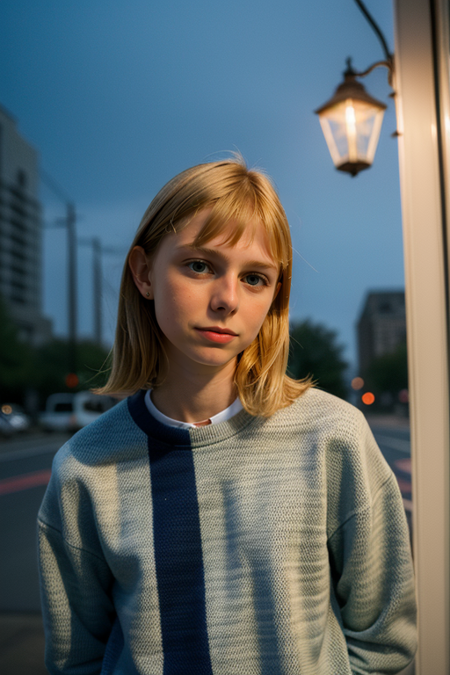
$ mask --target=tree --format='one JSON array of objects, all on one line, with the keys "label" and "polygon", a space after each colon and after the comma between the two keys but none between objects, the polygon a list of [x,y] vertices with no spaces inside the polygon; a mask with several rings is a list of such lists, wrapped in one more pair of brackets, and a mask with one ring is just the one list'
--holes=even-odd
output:
[{"label": "tree", "polygon": [[38,347],[33,347],[19,339],[17,326],[11,317],[4,301],[0,296],[0,383],[1,403],[6,401],[24,404],[27,390],[34,390],[38,395],[42,405],[50,394],[58,392],[77,391],[84,390],[103,385],[106,381],[108,369],[105,365],[108,359],[108,351],[92,341],[88,340],[79,341],[76,348],[78,387],[69,389],[65,381],[69,371],[69,345],[65,339],[56,339]]},{"label": "tree", "polygon": [[368,387],[377,395],[387,393],[391,394],[394,400],[397,400],[398,394],[402,389],[408,389],[407,347],[406,341],[397,346],[394,352],[384,355],[373,360],[366,372],[364,378]]},{"label": "tree", "polygon": [[318,387],[330,393],[345,399],[348,396],[343,376],[348,364],[342,359],[343,346],[336,343],[337,333],[320,324],[313,324],[309,319],[300,323],[292,324],[290,331],[290,353],[288,365],[288,374],[297,379],[303,378],[310,375],[316,383]]},{"label": "tree", "polygon": [[76,349],[77,371],[79,382],[78,386],[74,388],[68,388],[66,384],[66,377],[69,372],[69,346],[67,341],[62,339],[55,339],[35,350],[35,355],[33,373],[33,385],[39,393],[42,401],[52,393],[70,391],[74,392],[100,386],[105,383],[107,374],[105,364],[108,358],[108,351],[94,342],[87,340],[79,341]]},{"label": "tree", "polygon": [[10,315],[4,299],[0,296],[0,386],[2,402],[9,401],[21,401],[23,389],[28,385],[29,376],[32,360],[32,351],[30,347],[19,339],[17,327]]}]

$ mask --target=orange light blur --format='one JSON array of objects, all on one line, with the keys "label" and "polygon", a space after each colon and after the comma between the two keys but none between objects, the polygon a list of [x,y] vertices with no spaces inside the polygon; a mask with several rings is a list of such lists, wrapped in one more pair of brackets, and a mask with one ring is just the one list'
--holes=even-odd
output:
[{"label": "orange light blur", "polygon": [[375,399],[375,398],[374,394],[370,392],[367,392],[362,395],[362,402],[366,405],[371,405],[374,403]]},{"label": "orange light blur", "polygon": [[3,414],[8,415],[12,413],[12,408],[10,405],[6,404],[2,406],[1,410]]},{"label": "orange light blur", "polygon": [[66,376],[65,380],[66,386],[69,388],[74,388],[79,384],[79,380],[78,376],[74,373],[70,373]]},{"label": "orange light blur", "polygon": [[364,381],[360,376],[353,378],[351,382],[351,387],[356,391],[361,389],[364,385]]}]

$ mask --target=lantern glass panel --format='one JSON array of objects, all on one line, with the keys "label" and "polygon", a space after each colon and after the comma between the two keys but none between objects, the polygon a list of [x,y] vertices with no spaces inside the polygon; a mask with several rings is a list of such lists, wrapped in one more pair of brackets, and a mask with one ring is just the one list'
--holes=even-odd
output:
[{"label": "lantern glass panel", "polygon": [[370,165],[373,161],[382,123],[384,110],[369,104],[367,102],[348,98],[325,110],[319,114],[322,129],[334,163],[337,167],[348,162],[352,163],[363,162]]}]

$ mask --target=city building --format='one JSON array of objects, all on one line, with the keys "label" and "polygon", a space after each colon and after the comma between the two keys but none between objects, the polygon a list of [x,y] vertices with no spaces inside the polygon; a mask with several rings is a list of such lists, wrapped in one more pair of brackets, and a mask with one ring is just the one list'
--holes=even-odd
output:
[{"label": "city building", "polygon": [[0,293],[18,327],[20,338],[36,346],[51,338],[52,330],[51,321],[43,316],[42,309],[42,231],[41,208],[38,197],[39,184],[38,161],[38,153],[18,132],[15,119],[0,105]]},{"label": "city building", "polygon": [[367,295],[357,325],[357,331],[359,366],[359,373],[363,374],[374,359],[394,351],[398,345],[406,341],[405,292],[400,291],[370,291]]}]

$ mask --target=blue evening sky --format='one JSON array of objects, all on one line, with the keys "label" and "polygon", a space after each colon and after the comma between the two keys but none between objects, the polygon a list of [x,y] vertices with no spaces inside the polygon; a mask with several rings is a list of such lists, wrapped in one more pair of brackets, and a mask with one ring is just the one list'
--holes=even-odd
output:
[{"label": "blue evening sky", "polygon": [[[167,180],[188,166],[221,157],[228,151],[239,150],[250,165],[262,166],[274,179],[290,222],[295,250],[291,312],[292,320],[309,318],[337,331],[348,361],[356,360],[355,322],[368,289],[398,289],[404,286],[397,144],[390,136],[397,126],[385,69],[377,69],[363,82],[371,94],[389,103],[373,168],[353,178],[335,171],[314,110],[332,95],[341,78],[347,56],[352,55],[355,68],[362,70],[383,57],[380,44],[353,0],[257,0],[193,0],[189,3],[173,0],[163,2],[102,0],[57,1],[4,0],[0,10],[0,101],[17,119],[20,132],[39,150],[41,165],[77,205],[79,236],[100,236],[104,245],[126,250],[147,204]],[[46,230],[44,237],[44,308],[59,335],[67,331],[64,230]],[[123,255],[104,255],[104,306],[106,342],[112,340]],[[84,337],[92,333],[92,285],[90,248],[79,248],[79,331]],[[367,4],[393,46],[392,2],[368,0]],[[64,205],[44,186],[41,194],[47,223],[64,214]]]}]

